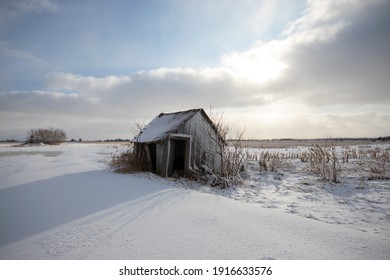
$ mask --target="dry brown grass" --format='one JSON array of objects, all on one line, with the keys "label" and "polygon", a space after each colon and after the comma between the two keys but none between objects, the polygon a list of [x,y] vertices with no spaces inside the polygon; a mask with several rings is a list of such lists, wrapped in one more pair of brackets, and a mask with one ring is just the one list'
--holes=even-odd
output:
[{"label": "dry brown grass", "polygon": [[147,168],[135,155],[133,151],[134,150],[130,148],[125,151],[121,152],[117,154],[113,154],[109,163],[110,167],[115,171],[113,172],[122,173],[135,173],[145,171],[147,170]]}]

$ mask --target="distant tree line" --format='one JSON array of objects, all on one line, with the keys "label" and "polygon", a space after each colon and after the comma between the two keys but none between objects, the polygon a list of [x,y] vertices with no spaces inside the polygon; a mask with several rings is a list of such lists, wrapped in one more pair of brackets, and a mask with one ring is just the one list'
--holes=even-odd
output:
[{"label": "distant tree line", "polygon": [[109,139],[101,140],[97,140],[97,142],[127,142],[131,140],[128,139],[117,138],[115,139]]},{"label": "distant tree line", "polygon": [[14,139],[7,139],[5,140],[1,140],[0,142],[4,143],[7,142],[12,142],[10,143],[16,142],[20,142],[18,140]]},{"label": "distant tree line", "polygon": [[66,141],[66,134],[62,129],[54,128],[48,128],[46,129],[40,128],[36,129],[32,129],[28,132],[26,142],[32,144],[40,144],[57,145],[65,141]]}]

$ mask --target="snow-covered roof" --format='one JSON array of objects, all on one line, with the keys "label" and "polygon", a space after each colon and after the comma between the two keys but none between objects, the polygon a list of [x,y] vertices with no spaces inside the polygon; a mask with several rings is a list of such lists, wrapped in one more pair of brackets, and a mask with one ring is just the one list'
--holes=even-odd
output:
[{"label": "snow-covered roof", "polygon": [[157,142],[164,139],[171,133],[176,130],[188,120],[192,117],[198,112],[203,109],[192,109],[192,110],[176,112],[174,113],[162,113],[157,116],[132,140],[132,142],[143,143],[153,142]]}]

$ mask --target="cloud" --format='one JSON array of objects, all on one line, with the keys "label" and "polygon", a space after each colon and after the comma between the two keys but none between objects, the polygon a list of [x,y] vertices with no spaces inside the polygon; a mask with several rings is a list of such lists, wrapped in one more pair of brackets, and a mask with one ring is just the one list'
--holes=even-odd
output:
[{"label": "cloud", "polygon": [[[321,14],[317,22],[313,22],[312,15],[303,28],[298,25],[296,33],[291,33],[287,40],[296,40],[285,57],[289,68],[284,80],[284,94],[294,92],[297,97],[307,104],[316,106],[350,104],[382,104],[390,101],[388,90],[390,84],[386,74],[390,72],[390,58],[387,54],[390,47],[390,33],[388,28],[390,24],[390,6],[388,1],[373,1],[363,7],[363,1],[340,1],[343,3],[352,4],[339,7],[338,12],[331,17],[325,17]],[[326,35],[324,40],[317,40],[306,42],[301,37],[309,38],[310,31],[314,33],[318,32]],[[326,32],[333,28],[335,32]],[[312,29],[308,27],[310,22]]]},{"label": "cloud", "polygon": [[42,79],[42,74],[51,69],[50,64],[38,57],[26,51],[22,51],[14,48],[11,48],[6,42],[0,41],[0,59],[1,63],[0,70],[0,90],[14,87],[19,85],[14,78],[16,77],[26,83],[30,81]]},{"label": "cloud", "polygon": [[155,70],[139,72],[124,76],[109,76],[101,78],[91,77],[85,77],[68,73],[50,73],[46,78],[48,89],[56,91],[66,90],[66,91],[79,93],[82,97],[113,106],[122,107],[127,105],[135,110],[146,111],[150,110],[155,112],[157,107],[161,110],[170,110],[179,108],[196,107],[207,107],[211,104],[217,107],[230,107],[245,106],[253,100],[256,96],[256,88],[250,84],[241,83],[230,69],[222,68],[206,68],[202,69],[182,68],[160,68]]},{"label": "cloud", "polygon": [[388,53],[390,46],[390,6],[388,1],[349,1],[309,1],[309,5],[302,17],[291,23],[285,30],[283,39],[255,43],[251,49],[244,52],[225,55],[222,59],[222,63],[233,69],[237,69],[239,73],[243,73],[262,84],[258,91],[270,93],[274,100],[286,99],[295,99],[310,106],[326,106],[348,104],[382,104],[390,101],[388,90],[390,83],[387,76],[390,71],[390,57]]},{"label": "cloud", "polygon": [[[334,136],[377,136],[388,133],[386,129],[390,126],[388,111],[390,100],[389,90],[390,57],[388,53],[390,46],[390,1],[360,1],[356,0],[316,1],[311,0],[301,17],[288,24],[279,38],[268,41],[257,41],[248,50],[227,53],[221,57],[220,66],[209,68],[161,68],[122,75],[113,75],[101,77],[77,75],[73,73],[51,72],[45,76],[46,89],[39,91],[9,91],[0,93],[0,112],[12,113],[19,121],[24,113],[30,117],[42,114],[76,131],[98,135],[95,129],[99,123],[105,123],[106,127],[100,126],[101,133],[116,133],[111,128],[128,131],[131,120],[150,119],[160,112],[172,111],[198,107],[226,108],[226,115],[230,122],[247,126],[249,136],[266,138],[289,137],[326,137],[328,133]],[[87,128],[81,129],[84,124]]]},{"label": "cloud", "polygon": [[282,75],[283,70],[287,68],[287,65],[283,62],[282,57],[284,53],[284,45],[277,41],[273,41],[265,43],[259,41],[254,44],[252,48],[244,52],[234,52],[224,55],[221,60],[221,64],[228,69],[230,69],[237,76],[248,83],[259,84],[263,84],[277,79]]},{"label": "cloud", "polygon": [[245,128],[245,137],[252,139],[291,138],[304,138],[308,139],[315,138],[340,137],[375,137],[389,135],[390,114],[386,112],[379,113],[374,109],[360,112],[348,111],[340,113],[323,113],[300,106],[286,104],[283,106],[268,106],[237,111],[233,113],[231,112],[225,112],[224,118],[233,129],[232,137],[236,137],[235,133],[238,128]]},{"label": "cloud", "polygon": [[65,130],[69,138],[97,139],[116,138],[129,138],[129,131],[133,124],[130,118],[136,116],[126,113],[132,110],[128,108],[126,109],[127,103],[120,107],[116,106],[111,106],[102,102],[97,102],[79,94],[73,93],[67,93],[52,91],[9,91],[0,93],[0,139],[9,139],[14,138],[23,140],[27,131],[32,128],[57,127],[61,128]]},{"label": "cloud", "polygon": [[12,0],[2,0],[0,3],[0,27],[5,25],[11,20],[17,17],[31,12],[38,13],[46,11],[54,12],[59,8],[53,1],[49,0],[20,0],[16,1]]},{"label": "cloud", "polygon": [[[22,61],[27,62],[34,63],[35,67],[36,65],[41,66],[39,65],[44,66],[48,65],[48,63],[41,59],[29,53],[15,49],[10,48],[7,44],[8,43],[4,42],[0,41],[0,57],[8,57],[13,59],[17,61]],[[3,61],[4,59],[5,58],[0,59]]]}]

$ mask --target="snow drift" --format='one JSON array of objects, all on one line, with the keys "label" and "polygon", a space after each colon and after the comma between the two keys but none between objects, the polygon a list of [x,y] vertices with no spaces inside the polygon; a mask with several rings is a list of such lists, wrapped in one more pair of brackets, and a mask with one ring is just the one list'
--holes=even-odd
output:
[{"label": "snow drift", "polygon": [[[0,255],[0,259],[390,259],[388,225],[381,231],[364,231],[342,224],[335,224],[286,212],[280,199],[274,199],[274,207],[264,207],[264,203],[254,201],[244,202],[243,190],[218,191],[184,181],[167,180],[148,173],[132,175],[116,174],[110,171],[104,161],[118,148],[111,145],[95,144],[68,144],[55,147],[29,147],[17,148],[4,145],[0,147]],[[294,197],[288,196],[290,206]]]}]

